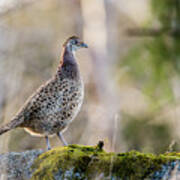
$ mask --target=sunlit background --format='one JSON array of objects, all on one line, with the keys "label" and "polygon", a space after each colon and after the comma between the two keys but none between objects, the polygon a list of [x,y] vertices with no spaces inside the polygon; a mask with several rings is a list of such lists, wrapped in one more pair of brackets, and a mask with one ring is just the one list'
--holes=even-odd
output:
[{"label": "sunlit background", "polygon": [[[56,71],[58,65],[63,42],[70,36],[78,35],[89,45],[89,49],[77,51],[77,57],[85,85],[85,99],[80,113],[64,134],[68,143],[94,145],[100,140],[104,141],[106,150],[111,151],[122,152],[135,149],[144,152],[162,153],[173,149],[178,151],[180,147],[180,36],[180,4],[179,0],[65,0],[4,0],[0,0],[0,125],[9,122],[28,97],[43,83],[47,81]],[[23,151],[29,149],[46,147],[44,138],[32,137],[22,129],[16,129],[0,136],[0,152],[15,151]],[[54,136],[50,139],[52,146],[60,146],[61,142]]]}]

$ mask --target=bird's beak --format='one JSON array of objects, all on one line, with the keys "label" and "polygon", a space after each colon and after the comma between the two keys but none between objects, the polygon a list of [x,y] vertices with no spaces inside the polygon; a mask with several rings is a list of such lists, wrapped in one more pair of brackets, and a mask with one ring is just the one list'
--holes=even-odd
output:
[{"label": "bird's beak", "polygon": [[83,42],[81,42],[80,45],[80,47],[88,48],[88,45]]}]

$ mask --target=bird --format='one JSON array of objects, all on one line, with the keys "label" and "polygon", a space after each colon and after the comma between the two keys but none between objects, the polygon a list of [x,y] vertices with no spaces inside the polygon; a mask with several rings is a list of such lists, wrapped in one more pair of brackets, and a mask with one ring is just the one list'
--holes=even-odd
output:
[{"label": "bird", "polygon": [[48,150],[52,149],[49,141],[49,137],[53,135],[57,135],[65,147],[69,144],[64,140],[63,133],[68,127],[70,123],[74,120],[81,108],[83,102],[84,92],[84,86],[78,63],[76,60],[75,53],[78,49],[83,48],[88,48],[87,44],[84,43],[79,37],[75,36],[71,36],[66,40],[62,46],[62,50],[59,64],[57,70],[53,76],[45,83],[36,90],[27,100],[20,110],[16,114],[11,121],[0,128],[0,135],[1,135],[10,130],[17,128],[23,128],[29,133],[34,136],[38,136],[45,137],[47,149]]}]

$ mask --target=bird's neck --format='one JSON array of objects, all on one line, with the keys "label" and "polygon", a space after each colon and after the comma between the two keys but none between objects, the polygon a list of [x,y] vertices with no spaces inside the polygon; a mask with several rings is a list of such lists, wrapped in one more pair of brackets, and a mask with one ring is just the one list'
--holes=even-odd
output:
[{"label": "bird's neck", "polygon": [[60,64],[61,66],[66,65],[75,65],[76,63],[76,62],[75,58],[74,53],[71,49],[67,47],[63,47],[63,50],[61,55]]},{"label": "bird's neck", "polygon": [[78,65],[77,65],[75,57],[73,53],[69,48],[65,47],[64,47],[61,55],[60,64],[58,68],[58,76],[61,77],[62,75],[68,77],[66,78],[70,78],[74,79],[75,77],[75,79],[79,77],[79,74]]}]

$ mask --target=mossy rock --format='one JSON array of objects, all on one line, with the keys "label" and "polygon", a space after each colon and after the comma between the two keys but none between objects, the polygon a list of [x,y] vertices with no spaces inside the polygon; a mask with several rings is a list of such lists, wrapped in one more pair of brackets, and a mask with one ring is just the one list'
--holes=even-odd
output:
[{"label": "mossy rock", "polygon": [[103,150],[100,144],[94,147],[90,146],[74,145],[70,145],[66,147],[61,147],[53,149],[39,156],[35,161],[33,166],[34,172],[31,180],[59,180],[63,179],[70,180],[97,179],[113,179],[132,180],[151,179],[155,180],[161,179],[169,175],[176,165],[180,166],[180,154],[176,153],[172,153],[160,155],[146,154],[140,153],[135,151],[131,151],[126,153],[108,153]]}]

